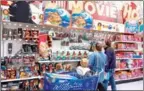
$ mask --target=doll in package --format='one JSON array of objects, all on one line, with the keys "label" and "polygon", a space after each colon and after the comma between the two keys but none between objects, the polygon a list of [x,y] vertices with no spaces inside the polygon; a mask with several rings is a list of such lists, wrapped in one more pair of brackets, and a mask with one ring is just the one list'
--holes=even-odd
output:
[{"label": "doll in package", "polygon": [[48,40],[48,35],[46,34],[40,34],[39,37],[39,46],[38,44],[39,52],[40,56],[45,59],[49,58],[50,54],[48,50],[50,49],[49,44],[48,46],[48,42],[47,38]]}]

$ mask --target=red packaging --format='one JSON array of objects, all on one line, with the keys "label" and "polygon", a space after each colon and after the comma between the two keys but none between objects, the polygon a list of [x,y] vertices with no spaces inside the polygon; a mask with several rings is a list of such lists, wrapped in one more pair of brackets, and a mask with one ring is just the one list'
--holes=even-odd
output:
[{"label": "red packaging", "polygon": [[45,34],[40,34],[39,37],[38,47],[39,49],[39,53],[42,58],[48,58],[49,55],[48,50],[49,49],[51,48],[48,46],[47,36],[49,35]]},{"label": "red packaging", "polygon": [[31,31],[27,29],[27,30],[24,31],[24,39],[27,41],[31,39]]},{"label": "red packaging", "polygon": [[34,30],[31,32],[32,38],[32,39],[34,42],[38,42],[39,31],[38,30]]},{"label": "red packaging", "polygon": [[7,79],[15,79],[16,77],[16,70],[9,69],[6,71],[6,75]]}]

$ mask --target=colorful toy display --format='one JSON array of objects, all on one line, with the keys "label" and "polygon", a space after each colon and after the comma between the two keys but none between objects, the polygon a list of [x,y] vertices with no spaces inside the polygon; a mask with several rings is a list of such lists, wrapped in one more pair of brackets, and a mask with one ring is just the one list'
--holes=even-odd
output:
[{"label": "colorful toy display", "polygon": [[118,34],[120,35],[116,35],[112,38],[116,41],[134,41],[139,42],[137,41],[142,41],[142,38],[140,36],[136,35],[128,35]]},{"label": "colorful toy display", "polygon": [[61,60],[78,60],[82,58],[87,58],[88,56],[88,52],[86,51],[58,51],[55,53],[53,53],[53,56],[54,60],[58,60],[56,61]]},{"label": "colorful toy display", "polygon": [[128,71],[124,71],[116,72],[115,75],[115,79],[118,80],[127,80],[132,78],[141,77],[143,76],[143,70],[141,69],[135,69],[137,70]]},{"label": "colorful toy display", "polygon": [[138,49],[138,45],[134,43],[118,43],[114,46],[116,46],[116,49]]},{"label": "colorful toy display", "polygon": [[137,56],[135,52],[126,52],[120,51],[122,52],[116,52],[116,57],[119,58],[142,58],[142,54],[138,55]]}]

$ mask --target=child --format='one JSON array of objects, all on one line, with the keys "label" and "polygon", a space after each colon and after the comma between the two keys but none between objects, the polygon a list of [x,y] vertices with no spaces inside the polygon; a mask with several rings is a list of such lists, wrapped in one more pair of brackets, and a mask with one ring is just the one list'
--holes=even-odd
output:
[{"label": "child", "polygon": [[76,69],[76,71],[80,77],[81,78],[87,77],[92,75],[92,73],[89,67],[88,66],[88,59],[87,58],[83,58],[80,62],[80,67],[79,65]]}]

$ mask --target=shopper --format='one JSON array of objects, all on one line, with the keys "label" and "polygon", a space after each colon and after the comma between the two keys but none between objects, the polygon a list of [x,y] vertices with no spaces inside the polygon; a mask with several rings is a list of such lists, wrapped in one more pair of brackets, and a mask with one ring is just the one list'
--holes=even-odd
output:
[{"label": "shopper", "polygon": [[99,72],[98,73],[102,71],[102,72],[99,77],[100,77],[98,86],[98,90],[101,91],[105,91],[104,84],[103,86],[104,76],[104,72],[106,60],[106,55],[105,55],[103,51],[102,53],[102,43],[98,42],[95,44],[95,49],[91,55],[89,57],[89,65],[91,70],[95,72]]},{"label": "shopper", "polygon": [[107,63],[105,69],[106,74],[108,74],[108,76],[106,80],[104,80],[104,83],[106,90],[108,86],[109,81],[110,82],[112,91],[116,91],[116,86],[114,78],[114,75],[115,71],[114,73],[116,66],[116,58],[114,49],[111,47],[111,42],[112,41],[108,40],[104,43],[106,44],[105,51],[106,56],[107,54]]}]

